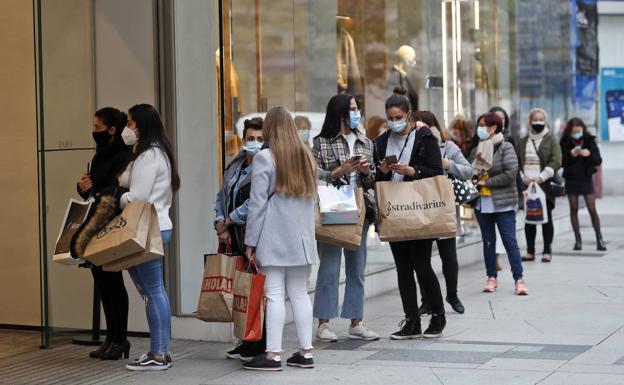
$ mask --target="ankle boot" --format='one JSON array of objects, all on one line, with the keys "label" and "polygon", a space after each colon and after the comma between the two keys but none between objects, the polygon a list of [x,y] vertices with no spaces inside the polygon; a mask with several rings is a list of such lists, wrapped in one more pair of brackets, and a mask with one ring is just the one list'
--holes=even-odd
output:
[{"label": "ankle boot", "polygon": [[111,343],[109,348],[105,351],[100,354],[100,359],[105,360],[117,360],[121,358],[129,358],[130,342],[127,340],[121,343],[115,342]]},{"label": "ankle boot", "polygon": [[111,340],[107,338],[105,340],[100,347],[96,350],[89,352],[89,356],[92,358],[100,358],[101,354],[110,348]]},{"label": "ankle boot", "polygon": [[606,244],[603,239],[601,233],[597,233],[596,235],[597,245],[597,250],[600,251],[606,251],[607,249]]},{"label": "ankle boot", "polygon": [[573,250],[577,251],[582,249],[582,242],[580,233],[575,233],[575,243],[573,249]]}]

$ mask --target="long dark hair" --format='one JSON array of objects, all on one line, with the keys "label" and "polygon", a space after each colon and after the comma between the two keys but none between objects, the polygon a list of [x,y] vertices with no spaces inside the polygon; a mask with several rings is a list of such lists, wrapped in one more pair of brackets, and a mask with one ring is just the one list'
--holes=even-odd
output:
[{"label": "long dark hair", "polygon": [[153,147],[158,147],[164,151],[169,160],[171,171],[171,187],[175,193],[180,187],[180,178],[178,173],[172,145],[165,131],[162,121],[158,112],[154,107],[148,104],[139,104],[130,108],[129,112],[131,119],[135,122],[138,133],[138,141],[135,150],[134,158]]},{"label": "long dark hair", "polygon": [[332,97],[327,104],[326,113],[321,131],[317,136],[328,139],[333,139],[340,133],[342,121],[347,124],[350,120],[350,110],[352,95],[348,94],[339,94]]},{"label": "long dark hair", "polygon": [[439,133],[441,142],[445,142],[445,133],[438,121],[434,113],[430,111],[424,110],[418,110],[410,112],[410,120],[415,122],[420,121],[424,123],[430,127],[435,127]]},{"label": "long dark hair", "polygon": [[508,129],[510,124],[510,120],[508,114],[505,109],[499,106],[495,106],[491,108],[488,112],[492,113],[499,112],[500,112],[504,115],[503,128],[504,131]]},{"label": "long dark hair", "polygon": [[100,109],[95,112],[94,116],[100,119],[103,124],[109,129],[115,126],[116,130],[114,136],[116,141],[121,139],[121,134],[127,123],[127,114],[113,107],[105,107]]},{"label": "long dark hair", "polygon": [[563,133],[563,137],[565,137],[571,135],[572,131],[572,130],[575,126],[579,126],[583,128],[583,135],[589,135],[586,125],[582,119],[577,117],[572,117],[574,118],[569,119],[567,123]]}]

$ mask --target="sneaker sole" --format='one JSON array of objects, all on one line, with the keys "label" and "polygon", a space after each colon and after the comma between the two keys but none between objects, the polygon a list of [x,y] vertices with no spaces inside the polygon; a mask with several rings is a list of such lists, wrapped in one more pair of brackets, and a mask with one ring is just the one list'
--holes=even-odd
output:
[{"label": "sneaker sole", "polygon": [[144,366],[140,367],[136,366],[126,366],[126,369],[130,371],[161,371],[166,370],[170,368],[170,365],[164,365],[162,366]]},{"label": "sneaker sole", "polygon": [[250,362],[256,357],[248,357],[240,356],[239,359],[241,361],[246,362]]},{"label": "sneaker sole", "polygon": [[318,337],[317,336],[317,340],[323,342],[336,342],[338,341],[337,337],[336,339],[326,339]]},{"label": "sneaker sole", "polygon": [[310,364],[304,365],[306,364],[287,363],[287,366],[297,367],[306,369],[310,369],[314,368],[314,364]]},{"label": "sneaker sole", "polygon": [[519,296],[524,296],[528,295],[528,292],[516,292],[515,294]]},{"label": "sneaker sole", "polygon": [[232,354],[226,353],[226,358],[231,359],[239,359],[241,358],[240,354]]},{"label": "sneaker sole", "polygon": [[351,339],[369,341],[374,341],[379,340],[380,337],[379,336],[373,337],[366,337],[355,335],[349,335],[350,340]]},{"label": "sneaker sole", "polygon": [[423,338],[440,338],[442,335],[442,333],[438,333],[440,334],[423,334]]},{"label": "sneaker sole", "polygon": [[390,338],[390,339],[395,340],[403,340],[414,339],[418,339],[422,338],[422,335],[401,336],[395,336],[391,335]]},{"label": "sneaker sole", "polygon": [[244,366],[243,368],[247,370],[264,371],[282,371],[282,369],[281,367],[277,368],[260,368],[248,367]]}]

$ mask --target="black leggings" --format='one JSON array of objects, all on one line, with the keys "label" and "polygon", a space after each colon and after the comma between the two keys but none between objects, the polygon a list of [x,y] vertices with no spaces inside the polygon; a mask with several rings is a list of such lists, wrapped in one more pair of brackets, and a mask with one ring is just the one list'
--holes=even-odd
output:
[{"label": "black leggings", "polygon": [[[456,248],[456,238],[448,238],[446,239],[436,239],[439,254],[442,262],[442,269],[446,285],[447,297],[451,299],[457,298],[458,274],[458,264]],[[428,300],[426,291],[419,280],[419,285],[421,292],[422,303],[429,303]]]},{"label": "black leggings", "polygon": [[[553,223],[552,212],[554,208],[554,202],[547,198],[547,208],[548,222],[542,225],[543,242],[544,244],[543,253],[550,254],[551,252],[551,246],[553,241],[554,235],[554,227]],[[537,230],[536,231],[537,225],[529,224],[525,224],[525,233],[527,245],[527,254],[535,255],[535,242]]]},{"label": "black leggings", "polygon": [[444,308],[440,286],[437,278],[431,266],[431,256],[433,239],[426,239],[424,240],[418,240],[398,242],[390,242],[390,245],[396,266],[399,289],[403,307],[406,317],[410,319],[419,319],[420,316],[418,307],[416,282],[414,278],[414,271],[420,284],[426,290],[431,309],[433,314],[444,314]]},{"label": "black leggings", "polygon": [[[584,198],[587,208],[589,212],[593,228],[597,235],[601,235],[601,230],[600,221],[599,217],[597,213],[594,194],[585,194]],[[570,208],[570,216],[571,222],[575,235],[580,239],[580,229],[578,217],[579,202],[578,201],[578,195],[568,195],[568,197]]]},{"label": "black leggings", "polygon": [[113,342],[121,343],[127,340],[128,310],[129,305],[128,296],[124,283],[122,272],[110,272],[104,271],[99,267],[93,267],[91,270],[95,284],[99,292],[105,316],[107,327],[107,338]]}]

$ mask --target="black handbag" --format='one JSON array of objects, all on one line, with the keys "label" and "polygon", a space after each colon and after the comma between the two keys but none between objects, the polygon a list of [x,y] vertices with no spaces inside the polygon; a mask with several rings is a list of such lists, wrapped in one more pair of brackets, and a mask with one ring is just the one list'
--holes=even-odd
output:
[{"label": "black handbag", "polygon": [[565,182],[563,178],[556,173],[555,176],[549,179],[542,183],[542,187],[547,196],[554,197],[560,197],[565,195]]},{"label": "black handbag", "polygon": [[455,195],[455,202],[459,205],[472,202],[480,196],[479,192],[475,185],[471,181],[461,180],[454,177],[450,177],[453,186],[453,190]]}]

